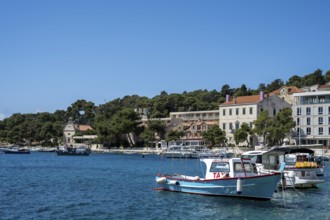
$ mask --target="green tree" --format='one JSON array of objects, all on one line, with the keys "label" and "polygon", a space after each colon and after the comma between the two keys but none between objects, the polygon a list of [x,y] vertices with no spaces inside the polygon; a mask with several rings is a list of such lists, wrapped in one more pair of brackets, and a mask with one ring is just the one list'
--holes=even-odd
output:
[{"label": "green tree", "polygon": [[67,112],[68,116],[73,118],[76,121],[81,124],[90,124],[94,122],[96,108],[93,102],[86,102],[88,101],[81,99],[83,100],[78,100],[70,106],[67,108]]},{"label": "green tree", "polygon": [[149,143],[154,141],[155,139],[155,133],[152,129],[148,128],[145,128],[141,134],[140,136],[144,142],[145,144],[145,145]]},{"label": "green tree", "polygon": [[291,77],[290,77],[288,81],[286,83],[287,86],[295,86],[299,88],[303,87],[302,86],[302,78],[296,75],[295,75]]},{"label": "green tree", "polygon": [[121,144],[125,144],[128,139],[129,144],[132,144],[133,142],[130,137],[130,133],[135,133],[138,131],[138,127],[140,124],[140,116],[132,109],[126,108],[116,113],[111,119],[110,131],[113,133],[116,138],[116,141],[120,143]]},{"label": "green tree", "polygon": [[153,98],[151,104],[152,102],[152,108],[151,117],[153,118],[157,118],[166,117],[169,115],[168,102],[168,95],[164,90],[161,94]]},{"label": "green tree", "polygon": [[213,147],[217,145],[221,145],[225,144],[226,140],[226,132],[221,129],[220,129],[218,125],[213,125],[206,131],[202,132],[202,134],[203,138],[211,143],[211,147]]},{"label": "green tree", "polygon": [[330,82],[330,70],[329,70],[325,73],[324,77],[324,81],[327,83]]},{"label": "green tree", "polygon": [[260,83],[257,90],[260,91],[266,91],[266,85],[264,83]]},{"label": "green tree", "polygon": [[266,135],[267,135],[269,131],[273,124],[272,118],[269,115],[268,110],[261,112],[258,118],[254,122],[254,127],[253,132],[257,134],[262,137],[265,146],[266,145],[267,145]]},{"label": "green tree", "polygon": [[120,139],[120,137],[116,137],[116,134],[112,132],[112,126],[111,128],[112,123],[110,119],[105,119],[105,120],[97,122],[96,124],[97,140],[100,143],[104,144],[105,147],[110,147],[112,143],[113,144],[116,144],[116,141]]},{"label": "green tree", "polygon": [[245,96],[250,95],[250,93],[247,88],[245,84],[241,84],[243,85],[239,88],[235,90],[234,95],[236,97],[241,96]]},{"label": "green tree", "polygon": [[226,84],[222,86],[220,93],[221,96],[224,97],[228,94],[228,95],[232,95],[232,92],[229,85],[227,84]]},{"label": "green tree", "polygon": [[309,74],[304,76],[303,79],[303,86],[311,86],[317,84],[321,85],[324,84],[325,81],[323,76],[322,74],[322,70],[318,69],[312,73]]},{"label": "green tree", "polygon": [[284,142],[282,141],[295,125],[295,122],[293,121],[291,108],[283,108],[276,116],[272,118],[268,115],[268,111],[266,111],[262,112],[256,121],[254,121],[255,129],[254,127],[254,132],[263,137],[264,143],[266,145],[272,146],[276,145],[280,145]]},{"label": "green tree", "polygon": [[293,121],[291,108],[283,108],[273,119],[272,125],[268,130],[269,134],[268,139],[268,141],[271,146],[278,145],[282,145],[284,139],[290,132],[295,126],[295,122]]},{"label": "green tree", "polygon": [[148,98],[143,96],[143,97],[137,95],[134,95],[130,96],[126,96],[121,99],[121,103],[125,108],[138,109],[138,108],[145,109],[150,108],[150,102]]},{"label": "green tree", "polygon": [[269,84],[268,84],[266,88],[266,92],[271,92],[276,90],[280,88],[284,85],[284,83],[281,79],[277,79],[275,80]]},{"label": "green tree", "polygon": [[164,122],[163,122],[159,120],[148,120],[148,128],[155,133],[157,133],[158,136],[162,139],[164,138],[166,126],[165,126]]},{"label": "green tree", "polygon": [[68,122],[69,118],[66,111],[62,110],[56,110],[53,115],[54,121],[56,121],[64,125],[65,124]]},{"label": "green tree", "polygon": [[234,134],[234,139],[237,145],[238,144],[242,142],[246,141],[249,147],[249,143],[248,138],[250,134],[251,136],[253,132],[252,131],[250,127],[247,123],[243,123],[240,128],[235,131]]},{"label": "green tree", "polygon": [[144,143],[148,143],[156,140],[156,135],[158,135],[160,139],[164,139],[165,131],[165,125],[162,121],[158,120],[148,120],[147,126],[142,132],[140,136],[144,142]]},{"label": "green tree", "polygon": [[166,140],[167,142],[179,140],[184,136],[184,132],[182,131],[171,130],[167,132],[166,136]]}]

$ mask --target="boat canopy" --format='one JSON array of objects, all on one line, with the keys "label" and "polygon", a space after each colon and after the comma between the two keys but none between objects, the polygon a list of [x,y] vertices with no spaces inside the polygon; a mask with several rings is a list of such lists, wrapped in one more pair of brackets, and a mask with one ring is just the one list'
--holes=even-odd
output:
[{"label": "boat canopy", "polygon": [[266,153],[274,153],[272,152],[277,153],[277,152],[279,153],[286,154],[303,153],[314,154],[314,151],[310,149],[306,148],[298,147],[299,146],[295,147],[280,147],[272,149]]}]

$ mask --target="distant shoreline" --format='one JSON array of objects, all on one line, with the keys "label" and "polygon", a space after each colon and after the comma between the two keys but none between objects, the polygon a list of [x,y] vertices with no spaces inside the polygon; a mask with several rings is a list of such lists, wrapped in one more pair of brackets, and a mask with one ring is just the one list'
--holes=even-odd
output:
[{"label": "distant shoreline", "polygon": [[[94,153],[106,153],[127,154],[140,154],[144,155],[151,154],[158,155],[162,154],[163,150],[160,148],[156,149],[156,148],[145,147],[143,148],[121,148],[99,149],[92,149],[93,154]],[[26,148],[30,150],[32,152],[53,152],[58,149],[56,148],[58,147],[43,147],[37,146],[33,147],[29,146],[22,146],[22,148]],[[325,156],[330,157],[330,149],[318,148],[311,148],[315,151],[314,155],[317,156]],[[235,147],[236,148],[230,149],[229,147],[228,152],[232,152],[236,154],[241,154],[246,151],[254,150],[255,149],[247,148],[247,149]],[[12,147],[16,145],[0,145],[0,149],[7,149]]]},{"label": "distant shoreline", "polygon": [[116,149],[104,149],[92,150],[93,153],[114,153],[131,154],[161,154],[162,152],[162,150],[161,149],[149,148],[130,148],[132,149],[124,148],[120,148]]}]

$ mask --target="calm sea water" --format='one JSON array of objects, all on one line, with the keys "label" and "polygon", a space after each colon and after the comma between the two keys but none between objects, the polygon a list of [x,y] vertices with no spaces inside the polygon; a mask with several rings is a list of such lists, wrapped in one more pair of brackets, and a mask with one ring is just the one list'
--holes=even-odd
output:
[{"label": "calm sea water", "polygon": [[180,173],[196,171],[200,173],[200,167],[195,160],[186,161],[165,159],[161,160],[160,156],[154,155],[147,155],[143,157],[139,155],[111,154],[92,154],[87,157],[73,157],[57,156],[53,153],[32,153],[28,155],[12,155],[0,154],[0,219],[151,219],[270,219],[330,219],[330,170],[328,165],[324,178],[326,182],[315,189],[278,191],[271,201],[256,201],[250,200],[196,195],[158,191],[153,190],[156,185],[154,177],[157,172],[165,170],[169,172],[176,169],[180,163]]}]

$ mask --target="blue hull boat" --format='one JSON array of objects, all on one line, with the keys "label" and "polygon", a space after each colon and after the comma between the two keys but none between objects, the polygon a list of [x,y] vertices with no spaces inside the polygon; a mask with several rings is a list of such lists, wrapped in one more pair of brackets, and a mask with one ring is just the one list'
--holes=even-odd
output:
[{"label": "blue hull boat", "polygon": [[30,154],[30,150],[25,148],[13,147],[12,148],[6,149],[2,149],[3,153],[6,154]]},{"label": "blue hull boat", "polygon": [[216,196],[225,196],[245,198],[261,200],[270,200],[277,188],[277,185],[281,178],[281,172],[277,172],[270,174],[266,174],[262,175],[258,174],[254,163],[250,160],[242,160],[239,158],[233,158],[229,159],[202,159],[200,160],[206,163],[206,173],[204,179],[197,176],[173,175],[164,175],[158,174],[156,177],[156,181],[159,186],[156,190],[160,190],[196,194]]}]

